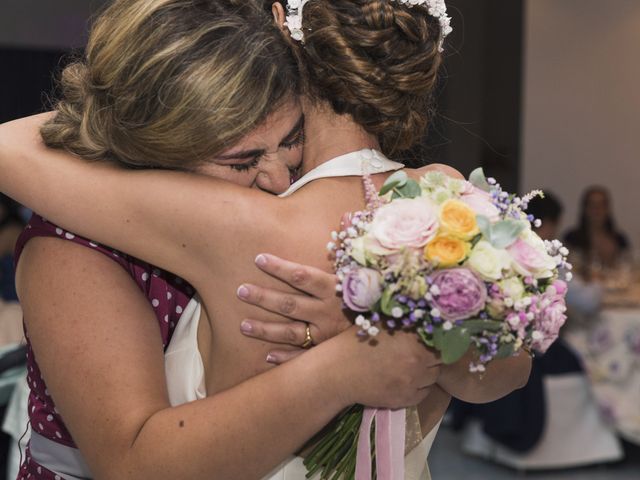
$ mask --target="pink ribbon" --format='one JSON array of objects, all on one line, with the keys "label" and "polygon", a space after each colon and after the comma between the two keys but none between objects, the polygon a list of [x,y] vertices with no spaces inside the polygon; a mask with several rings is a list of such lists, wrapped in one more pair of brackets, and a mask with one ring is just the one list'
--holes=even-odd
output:
[{"label": "pink ribbon", "polygon": [[404,480],[404,458],[406,413],[404,409],[399,410],[379,409],[366,407],[364,411],[361,423],[358,442],[355,480],[371,480],[372,476],[371,467],[372,460],[371,455],[371,429],[374,418],[376,422],[376,445],[375,443],[377,480]]}]

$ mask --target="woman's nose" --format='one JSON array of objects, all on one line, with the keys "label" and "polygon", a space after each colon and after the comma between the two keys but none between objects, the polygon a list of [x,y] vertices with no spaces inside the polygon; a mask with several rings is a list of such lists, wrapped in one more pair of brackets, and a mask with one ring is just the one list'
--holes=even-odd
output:
[{"label": "woman's nose", "polygon": [[261,189],[275,194],[279,194],[285,192],[289,188],[291,179],[291,174],[288,166],[286,162],[275,159],[271,161],[263,161],[263,166],[260,170],[256,178],[256,186]]}]

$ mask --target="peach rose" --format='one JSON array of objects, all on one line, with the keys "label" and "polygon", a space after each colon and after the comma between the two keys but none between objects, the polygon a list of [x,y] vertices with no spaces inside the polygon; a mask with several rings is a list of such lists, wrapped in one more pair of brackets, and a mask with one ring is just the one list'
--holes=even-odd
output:
[{"label": "peach rose", "polygon": [[436,263],[441,267],[451,267],[456,265],[465,260],[469,254],[470,248],[469,243],[455,237],[448,235],[440,235],[428,244],[425,249],[424,256],[427,261]]},{"label": "peach rose", "polygon": [[459,200],[452,199],[445,202],[440,209],[440,221],[442,230],[446,233],[464,240],[469,240],[479,233],[479,228],[476,219],[476,212],[470,206]]}]

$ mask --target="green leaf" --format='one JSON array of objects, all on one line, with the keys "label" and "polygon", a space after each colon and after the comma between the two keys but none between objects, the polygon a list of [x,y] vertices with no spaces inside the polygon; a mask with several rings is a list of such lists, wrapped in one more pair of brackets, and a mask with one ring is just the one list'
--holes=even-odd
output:
[{"label": "green leaf", "polygon": [[400,193],[403,198],[408,198],[412,199],[421,196],[422,192],[419,183],[412,179],[408,179],[404,185],[395,189]]},{"label": "green leaf", "polygon": [[453,364],[463,357],[469,348],[471,341],[471,336],[468,330],[464,328],[457,328],[455,327],[447,331],[442,331],[441,357],[444,364]]},{"label": "green leaf", "polygon": [[476,187],[486,192],[490,191],[491,187],[487,181],[486,177],[482,168],[478,168],[471,172],[469,177],[469,181]]},{"label": "green leaf", "polygon": [[380,191],[378,195],[382,196],[386,194],[394,189],[404,186],[406,184],[408,177],[405,171],[400,170],[391,175],[387,178]]},{"label": "green leaf", "polygon": [[490,243],[491,239],[491,222],[489,218],[485,216],[481,215],[477,215],[476,219],[480,232]]},{"label": "green leaf", "polygon": [[464,321],[462,328],[463,328],[469,331],[470,335],[476,335],[486,331],[494,332],[498,332],[502,329],[503,323],[499,321],[488,320],[475,319],[471,320]]},{"label": "green leaf", "polygon": [[392,288],[387,288],[383,293],[380,302],[380,309],[385,315],[390,316],[392,315],[392,310],[396,307],[401,305],[393,299],[394,291]]},{"label": "green leaf", "polygon": [[417,332],[420,338],[425,345],[429,347],[435,347],[433,337],[432,335],[427,333],[425,329],[421,327],[417,328]]},{"label": "green leaf", "polygon": [[494,358],[500,359],[507,358],[513,355],[514,353],[513,343],[506,343],[508,344],[503,344],[499,346],[496,357]]},{"label": "green leaf", "polygon": [[516,220],[503,220],[491,225],[490,241],[493,246],[498,249],[503,249],[508,247],[514,243],[518,238],[518,237],[525,227],[524,222]]}]

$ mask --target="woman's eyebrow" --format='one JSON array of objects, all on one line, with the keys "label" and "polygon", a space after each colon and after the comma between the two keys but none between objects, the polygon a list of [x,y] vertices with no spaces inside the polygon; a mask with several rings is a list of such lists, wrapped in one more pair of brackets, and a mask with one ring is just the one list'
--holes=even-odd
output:
[{"label": "woman's eyebrow", "polygon": [[267,150],[263,149],[253,149],[249,150],[234,152],[222,155],[219,155],[215,158],[218,160],[229,160],[250,158],[254,158],[265,154]]},{"label": "woman's eyebrow", "polygon": [[[247,150],[229,153],[217,156],[215,159],[224,161],[227,160],[243,159],[248,158],[254,158],[265,154],[267,150],[263,149],[253,149],[251,150]],[[296,123],[283,139],[282,141],[285,142],[296,135],[303,128],[304,124],[304,115],[301,115]]]}]

